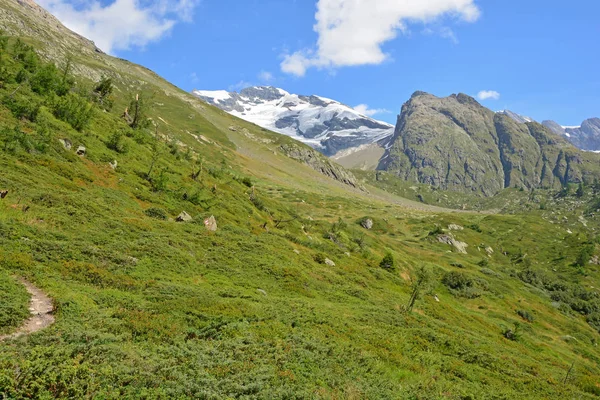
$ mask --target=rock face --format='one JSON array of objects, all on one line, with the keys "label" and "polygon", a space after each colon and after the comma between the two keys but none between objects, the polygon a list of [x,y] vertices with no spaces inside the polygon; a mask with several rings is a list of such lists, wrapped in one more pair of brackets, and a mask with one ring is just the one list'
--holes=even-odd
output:
[{"label": "rock face", "polygon": [[480,194],[490,197],[505,188],[514,187],[527,189],[538,188],[559,188],[568,183],[580,183],[586,176],[590,182],[600,171],[600,160],[597,156],[579,151],[563,138],[536,122],[519,123],[515,118],[504,113],[496,113],[480,105],[475,99],[463,94],[453,95],[446,98],[439,98],[423,92],[416,92],[402,108],[393,138],[377,168],[391,172],[408,181],[423,183],[441,189]]},{"label": "rock face", "polygon": [[343,104],[333,100],[314,95],[308,96],[292,94],[278,88],[267,86],[246,88],[239,92],[213,91],[203,91],[197,90],[192,93],[205,101],[241,118],[254,123],[262,127],[294,138],[328,155],[333,155],[342,150],[376,142],[392,135],[394,127],[390,124],[372,119]]},{"label": "rock face", "polygon": [[579,127],[564,127],[553,121],[543,121],[543,125],[550,129],[557,134],[565,136],[572,144],[581,149],[589,151],[600,151],[600,118],[593,118],[585,120]]},{"label": "rock face", "polygon": [[326,157],[316,151],[305,146],[294,144],[284,144],[279,147],[279,150],[286,156],[303,163],[326,176],[363,191],[367,190],[361,185],[353,174],[342,167],[332,162]]}]

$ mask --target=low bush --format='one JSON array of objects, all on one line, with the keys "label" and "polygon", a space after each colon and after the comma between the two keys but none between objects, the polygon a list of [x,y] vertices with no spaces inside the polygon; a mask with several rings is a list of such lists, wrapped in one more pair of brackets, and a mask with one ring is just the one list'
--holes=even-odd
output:
[{"label": "low bush", "polygon": [[167,212],[163,209],[155,207],[153,207],[144,211],[145,214],[150,217],[153,218],[161,220],[167,220],[168,216]]}]

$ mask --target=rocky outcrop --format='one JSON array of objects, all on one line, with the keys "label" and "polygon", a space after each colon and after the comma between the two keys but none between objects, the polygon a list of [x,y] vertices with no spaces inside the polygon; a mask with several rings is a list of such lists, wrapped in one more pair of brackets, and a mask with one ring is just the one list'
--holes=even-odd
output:
[{"label": "rocky outcrop", "polygon": [[286,156],[303,163],[326,176],[345,184],[366,192],[366,189],[361,185],[353,174],[342,167],[332,162],[326,157],[314,150],[306,146],[299,144],[284,144],[279,147],[279,150]]},{"label": "rocky outcrop", "polygon": [[578,183],[600,172],[600,160],[597,156],[579,151],[562,137],[536,122],[521,123],[515,116],[506,112],[496,113],[480,105],[475,99],[463,94],[441,98],[418,91],[402,108],[391,144],[380,161],[378,169],[393,172],[404,180],[427,184],[437,188],[492,196],[504,188],[513,187],[528,189],[537,188],[559,188],[568,183]]}]

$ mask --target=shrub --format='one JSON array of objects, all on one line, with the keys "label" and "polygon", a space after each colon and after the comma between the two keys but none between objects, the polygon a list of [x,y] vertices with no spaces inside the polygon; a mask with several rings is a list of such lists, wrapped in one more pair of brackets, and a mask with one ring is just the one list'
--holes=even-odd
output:
[{"label": "shrub", "polygon": [[586,320],[590,326],[591,326],[595,329],[600,333],[600,313],[596,312],[591,314],[586,317]]},{"label": "shrub", "polygon": [[481,286],[484,290],[487,289],[487,282],[482,279],[476,281],[465,274],[460,272],[452,271],[445,274],[442,279],[442,283],[449,288],[450,291],[453,295],[470,299],[481,297],[482,293],[478,286]]},{"label": "shrub", "polygon": [[535,318],[531,313],[525,310],[516,310],[516,313],[522,318],[526,321],[532,323],[534,322]]},{"label": "shrub", "polygon": [[2,102],[12,113],[15,118],[20,119],[26,119],[33,122],[36,118],[40,108],[41,102],[31,95],[24,94],[19,92],[11,96],[7,95],[3,97]]},{"label": "shrub", "polygon": [[502,333],[505,338],[510,340],[513,341],[517,341],[519,340],[521,336],[520,331],[520,324],[517,322],[514,323],[514,328],[508,328],[504,329]]},{"label": "shrub", "polygon": [[320,264],[325,264],[325,262],[327,258],[325,254],[323,253],[318,253],[313,256],[314,261]]},{"label": "shrub", "polygon": [[90,122],[93,115],[93,105],[84,98],[74,93],[68,93],[66,96],[57,98],[54,104],[54,113],[56,117],[70,124],[76,130],[80,131],[86,128]]},{"label": "shrub", "polygon": [[5,127],[0,130],[0,143],[2,143],[2,151],[10,153],[14,153],[21,149],[27,152],[31,150],[32,146],[30,141],[28,135],[21,131],[19,127],[15,126],[14,128]]},{"label": "shrub", "polygon": [[439,235],[444,234],[444,230],[443,229],[440,225],[436,225],[434,229],[433,230],[429,232],[429,236],[435,236]]},{"label": "shrub", "polygon": [[583,267],[587,265],[592,257],[595,249],[593,245],[587,245],[589,246],[584,246],[580,251],[575,262],[575,266]]},{"label": "shrub", "polygon": [[467,228],[468,228],[479,233],[482,233],[482,230],[478,224],[472,224],[467,226]]},{"label": "shrub", "polygon": [[443,278],[442,281],[443,284],[452,289],[458,290],[465,289],[474,285],[473,280],[465,274],[458,272],[452,271],[446,273]]},{"label": "shrub", "polygon": [[245,177],[241,179],[241,183],[250,188],[253,186],[253,182],[252,182],[251,178],[247,177]]},{"label": "shrub", "polygon": [[388,251],[382,260],[379,265],[380,267],[389,271],[391,271],[395,269],[395,261],[392,253]]},{"label": "shrub", "polygon": [[145,214],[150,217],[153,218],[161,220],[166,220],[168,219],[168,215],[166,211],[164,209],[160,208],[153,207],[144,211]]},{"label": "shrub", "polygon": [[485,267],[489,266],[489,260],[486,258],[484,258],[478,262],[477,265],[481,267]]},{"label": "shrub", "polygon": [[124,135],[122,131],[117,131],[112,134],[108,139],[105,145],[110,149],[119,153],[124,154],[128,152],[128,146],[126,141],[125,143]]}]

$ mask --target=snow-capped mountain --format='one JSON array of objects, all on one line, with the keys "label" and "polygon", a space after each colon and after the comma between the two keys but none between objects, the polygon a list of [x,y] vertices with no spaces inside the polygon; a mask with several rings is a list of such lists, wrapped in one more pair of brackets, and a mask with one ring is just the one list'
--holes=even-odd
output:
[{"label": "snow-capped mountain", "polygon": [[591,151],[600,151],[600,118],[592,118],[586,120],[579,126],[561,126],[557,123],[553,121],[543,121],[543,125],[547,127],[556,133],[566,136],[569,141],[582,150]]},{"label": "snow-capped mountain", "polygon": [[333,155],[343,150],[381,141],[392,136],[394,131],[393,125],[370,118],[339,102],[315,95],[307,96],[291,94],[281,89],[269,86],[248,87],[238,92],[194,90],[192,93],[201,99],[231,114],[270,130],[292,137],[313,147],[327,155]]},{"label": "snow-capped mountain", "polygon": [[519,123],[535,122],[532,118],[518,114],[509,110],[502,110],[497,112],[497,114],[502,114],[507,116],[511,118],[515,121]]}]

